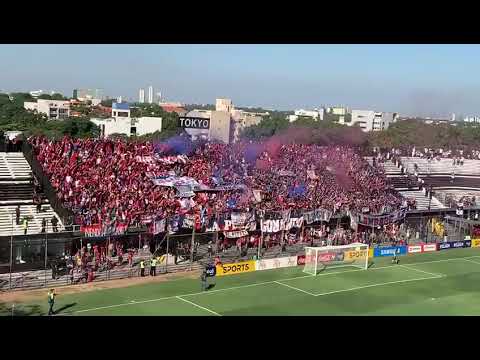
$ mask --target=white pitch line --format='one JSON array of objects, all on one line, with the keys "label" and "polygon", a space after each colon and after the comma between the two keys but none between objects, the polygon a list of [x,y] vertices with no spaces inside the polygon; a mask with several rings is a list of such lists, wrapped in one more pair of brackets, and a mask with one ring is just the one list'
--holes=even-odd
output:
[{"label": "white pitch line", "polygon": [[347,289],[337,290],[329,292],[316,294],[313,296],[322,296],[351,291],[359,290],[372,287],[383,286],[392,284],[409,282],[425,280],[434,279],[440,278],[437,276],[433,276],[435,277],[425,277],[421,278],[409,279],[394,281],[374,284],[356,287],[351,288]]},{"label": "white pitch line", "polygon": [[314,296],[316,295],[305,290],[298,288],[282,283],[278,281],[275,281],[275,283],[289,288],[312,296]]},{"label": "white pitch line", "polygon": [[480,262],[475,261],[469,258],[464,258],[463,260],[474,263],[480,265]]},{"label": "white pitch line", "polygon": [[185,299],[180,296],[176,296],[176,298],[192,305],[206,311],[211,313],[217,316],[221,316],[220,314],[214,311],[202,306],[195,303],[191,301]]},{"label": "white pitch line", "polygon": [[[124,303],[80,310],[71,313],[73,314],[99,310],[118,307],[124,306],[135,305],[145,303],[160,301],[176,298],[176,296],[169,296],[165,297],[147,300],[137,301],[134,303]],[[218,292],[238,289],[264,285],[275,283],[275,281],[269,281],[265,282],[256,283],[221,289],[213,290],[205,292],[200,292],[178,295],[184,297],[189,296],[202,295],[206,295]],[[480,257],[480,256],[471,256],[467,257],[461,257],[446,259],[429,261],[425,262],[411,263],[415,265],[420,264],[434,263],[441,262],[459,260],[475,257]],[[321,276],[332,275],[342,273],[362,271],[363,270],[356,270],[342,271],[319,274],[316,276]],[[281,279],[277,281],[287,281],[304,278],[310,277],[314,277],[316,275],[303,275],[305,276],[294,277],[285,279]],[[368,269],[369,271],[389,268],[393,268],[395,265],[387,265],[389,266],[376,267]]]},{"label": "white pitch line", "polygon": [[442,274],[437,274],[429,272],[423,270],[417,269],[413,267],[405,265],[398,265],[409,270],[414,270],[412,271],[420,272],[425,274],[434,276],[439,277],[443,277],[446,275]]}]

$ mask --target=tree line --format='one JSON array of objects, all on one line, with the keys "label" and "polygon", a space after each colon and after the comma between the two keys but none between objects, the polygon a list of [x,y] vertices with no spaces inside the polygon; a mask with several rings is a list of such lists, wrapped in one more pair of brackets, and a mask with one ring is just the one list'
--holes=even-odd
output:
[{"label": "tree line", "polygon": [[433,124],[428,124],[420,120],[402,120],[390,125],[388,129],[383,131],[364,133],[357,125],[351,126],[338,124],[337,120],[333,118],[327,118],[321,121],[316,121],[309,117],[300,117],[294,122],[290,123],[285,116],[272,114],[263,119],[260,124],[246,128],[240,136],[245,140],[259,140],[275,136],[284,136],[287,140],[305,143],[324,144],[344,143],[362,147],[375,147],[387,148],[409,146],[416,146],[432,148],[450,148],[480,146],[480,126],[468,123],[455,123],[455,126],[447,123]]},{"label": "tree line", "polygon": [[[98,127],[90,121],[87,116],[75,117],[70,117],[63,120],[49,120],[46,115],[24,109],[24,102],[36,100],[28,93],[16,93],[6,94],[0,93],[0,131],[21,131],[27,137],[31,135],[43,135],[52,138],[60,138],[65,135],[69,135],[73,137],[79,137],[83,138],[97,136],[99,132]],[[54,95],[42,95],[38,98],[44,98],[49,97],[53,100],[65,100],[61,94]]]}]

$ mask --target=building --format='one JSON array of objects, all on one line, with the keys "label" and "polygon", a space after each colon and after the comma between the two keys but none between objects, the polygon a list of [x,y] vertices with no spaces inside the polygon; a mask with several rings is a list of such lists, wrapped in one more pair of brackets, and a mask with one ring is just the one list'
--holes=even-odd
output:
[{"label": "building", "polygon": [[111,114],[112,118],[130,118],[130,108],[128,104],[128,103],[117,102],[113,102],[112,105],[112,112]]},{"label": "building", "polygon": [[210,118],[210,126],[208,139],[220,141],[227,144],[233,141],[233,137],[231,117],[230,113],[225,111],[211,111]]},{"label": "building", "polygon": [[124,118],[108,118],[104,119],[100,118],[93,118],[90,120],[100,128],[100,136],[107,137],[116,134],[123,134],[129,136],[141,136],[158,131],[162,130],[162,117],[146,117],[134,118],[126,117]]},{"label": "building", "polygon": [[35,102],[24,102],[24,108],[28,110],[35,111],[38,113],[46,114],[49,119],[62,119],[66,118],[70,116],[70,101],[56,100],[39,99]]},{"label": "building", "polygon": [[234,110],[234,107],[231,99],[216,99],[216,111],[222,111],[230,113],[230,112]]},{"label": "building", "polygon": [[316,121],[321,120],[319,121],[323,121],[324,117],[324,110],[325,109],[321,108],[320,109],[308,110],[299,109],[301,110],[295,110],[294,115],[289,115],[288,118],[289,122],[293,122],[297,120],[298,120],[299,117],[308,117],[313,119]]},{"label": "building", "polygon": [[103,90],[101,89],[74,89],[73,92],[73,98],[82,101],[92,100],[95,99],[103,100],[104,95],[103,94]]},{"label": "building", "polygon": [[153,104],[154,99],[153,98],[154,91],[153,86],[149,86],[148,89],[148,102],[149,104]]},{"label": "building", "polygon": [[464,123],[465,122],[472,123],[480,123],[480,117],[476,116],[467,116],[463,118]]},{"label": "building", "polygon": [[162,117],[140,117],[138,118],[131,118],[131,135],[141,136],[152,133],[157,132],[162,132]]},{"label": "building", "polygon": [[145,103],[145,90],[143,89],[139,89],[139,103]]},{"label": "building", "polygon": [[231,140],[234,142],[238,141],[243,130],[248,127],[252,126],[257,125],[261,122],[263,116],[260,116],[256,113],[252,112],[248,112],[241,110],[231,110],[232,131],[233,131]]},{"label": "building", "polygon": [[377,112],[370,110],[352,110],[351,115],[351,122],[344,122],[345,125],[352,126],[359,126],[362,130],[366,132],[375,131],[380,131],[388,129],[389,125],[395,121],[396,121],[396,114],[392,113],[384,112]]},{"label": "building", "polygon": [[241,133],[247,127],[259,124],[261,122],[263,114],[235,109],[231,99],[216,99],[216,110],[195,109],[182,116],[199,119],[209,119],[209,128],[204,128],[196,127],[194,128],[185,126],[185,131],[191,136],[193,140],[200,139],[205,139],[215,141],[220,141],[226,143],[230,143],[238,141]]}]

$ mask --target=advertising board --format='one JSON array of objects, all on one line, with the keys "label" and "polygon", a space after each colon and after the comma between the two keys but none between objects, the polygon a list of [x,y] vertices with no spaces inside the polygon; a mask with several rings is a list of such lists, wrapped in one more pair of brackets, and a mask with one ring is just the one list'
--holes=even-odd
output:
[{"label": "advertising board", "polygon": [[216,275],[219,276],[223,276],[230,275],[255,271],[255,265],[256,262],[252,260],[248,261],[247,261],[236,263],[224,264],[216,266]]},{"label": "advertising board", "polygon": [[423,250],[422,245],[409,245],[407,248],[407,252],[410,253],[421,253]]},{"label": "advertising board", "polygon": [[423,244],[422,247],[423,252],[426,252],[437,251],[437,245],[436,243],[434,244]]},{"label": "advertising board", "polygon": [[291,256],[289,257],[285,257],[270,259],[265,259],[256,261],[256,265],[255,268],[257,271],[260,270],[267,270],[280,268],[297,266],[297,256]]},{"label": "advertising board", "polygon": [[386,247],[380,247],[374,248],[374,257],[390,256],[399,255],[406,255],[407,251],[407,246],[388,246]]}]

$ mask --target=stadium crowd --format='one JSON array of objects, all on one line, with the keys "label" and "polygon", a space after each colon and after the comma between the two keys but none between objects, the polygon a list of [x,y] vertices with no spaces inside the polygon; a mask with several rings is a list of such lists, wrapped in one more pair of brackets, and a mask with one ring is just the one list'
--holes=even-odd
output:
[{"label": "stadium crowd", "polygon": [[[232,209],[248,210],[254,207],[266,210],[301,209],[315,209],[367,211],[371,214],[385,213],[400,207],[402,200],[400,196],[388,183],[380,168],[370,166],[354,149],[346,146],[325,146],[294,144],[282,144],[277,142],[257,143],[241,143],[233,145],[210,143],[193,148],[187,157],[170,161],[162,161],[172,154],[182,152],[178,147],[148,142],[126,142],[122,140],[96,139],[73,139],[66,136],[57,142],[41,137],[31,137],[29,141],[39,161],[65,207],[73,210],[80,224],[117,223],[133,225],[152,218],[164,218],[171,215],[204,210],[207,214]],[[206,192],[198,192],[191,198],[180,198],[174,188],[155,185],[153,178],[166,175],[186,176],[194,179],[200,184],[214,189],[222,185],[243,185],[244,191],[229,190]],[[254,191],[261,191],[261,201],[255,196]]]}]

